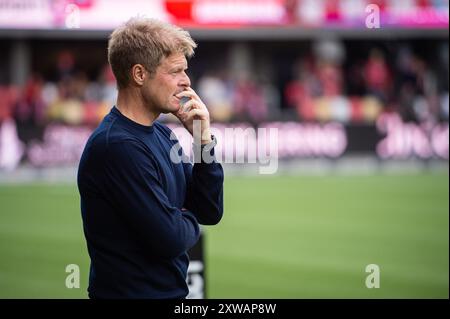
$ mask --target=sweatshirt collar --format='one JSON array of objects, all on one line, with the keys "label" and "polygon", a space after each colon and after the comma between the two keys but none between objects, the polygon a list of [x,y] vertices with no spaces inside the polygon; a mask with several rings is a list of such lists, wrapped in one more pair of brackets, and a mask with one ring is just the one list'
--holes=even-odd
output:
[{"label": "sweatshirt collar", "polygon": [[116,115],[124,122],[128,125],[129,125],[139,130],[146,132],[153,132],[154,128],[154,126],[152,125],[148,126],[140,124],[130,119],[121,113],[117,107],[115,105],[110,112]]}]

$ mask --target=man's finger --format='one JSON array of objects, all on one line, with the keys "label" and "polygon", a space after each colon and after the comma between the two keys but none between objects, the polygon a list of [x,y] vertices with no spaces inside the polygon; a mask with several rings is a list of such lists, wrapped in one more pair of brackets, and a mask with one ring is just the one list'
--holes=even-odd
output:
[{"label": "man's finger", "polygon": [[191,87],[186,87],[184,91],[181,92],[176,95],[177,97],[181,97],[184,96],[199,100],[200,102],[201,100],[201,99],[198,95]]},{"label": "man's finger", "polygon": [[199,109],[191,109],[184,118],[184,121],[188,121],[193,119],[196,115],[197,116],[201,118],[206,119],[208,114],[207,113],[205,110]]},{"label": "man's finger", "polygon": [[189,100],[189,101],[182,105],[181,108],[183,112],[188,112],[192,109],[198,108],[197,103],[198,105],[198,102],[194,100]]},{"label": "man's finger", "polygon": [[198,98],[197,94],[191,90],[186,90],[184,91],[183,91],[175,95],[178,98],[185,97],[194,98]]}]

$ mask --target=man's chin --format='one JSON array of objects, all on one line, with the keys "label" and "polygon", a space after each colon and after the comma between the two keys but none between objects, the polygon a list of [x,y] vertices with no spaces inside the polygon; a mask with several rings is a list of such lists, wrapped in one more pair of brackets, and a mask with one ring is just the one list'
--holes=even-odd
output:
[{"label": "man's chin", "polygon": [[181,106],[178,102],[176,105],[171,105],[170,108],[171,110],[168,112],[174,113],[178,112],[181,108]]},{"label": "man's chin", "polygon": [[172,105],[168,106],[161,111],[161,113],[166,114],[172,113],[176,113],[180,108],[180,106],[175,106]]}]

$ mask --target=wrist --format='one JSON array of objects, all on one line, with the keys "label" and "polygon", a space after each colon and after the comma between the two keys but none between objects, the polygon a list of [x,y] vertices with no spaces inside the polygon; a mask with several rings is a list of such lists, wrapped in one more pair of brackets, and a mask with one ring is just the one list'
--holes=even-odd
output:
[{"label": "wrist", "polygon": [[194,157],[194,162],[197,163],[204,163],[209,164],[213,162],[216,162],[214,154],[214,148],[217,144],[217,140],[215,136],[211,134],[210,140],[211,138],[211,142],[204,144],[198,145],[200,144],[193,143]]}]

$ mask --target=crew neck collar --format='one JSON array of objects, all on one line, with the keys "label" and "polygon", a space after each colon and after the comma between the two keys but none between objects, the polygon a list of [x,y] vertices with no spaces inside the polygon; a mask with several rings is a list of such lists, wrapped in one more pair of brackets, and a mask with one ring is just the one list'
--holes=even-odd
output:
[{"label": "crew neck collar", "polygon": [[116,115],[125,122],[129,125],[139,130],[147,132],[153,132],[154,128],[154,125],[146,126],[148,125],[143,125],[132,120],[121,113],[119,109],[115,106],[114,105],[111,111],[111,112]]}]

